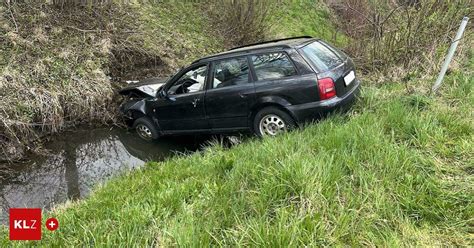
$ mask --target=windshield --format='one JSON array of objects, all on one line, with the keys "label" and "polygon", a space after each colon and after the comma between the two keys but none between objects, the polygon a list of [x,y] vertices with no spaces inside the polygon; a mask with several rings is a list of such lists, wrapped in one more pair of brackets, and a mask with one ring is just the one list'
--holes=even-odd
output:
[{"label": "windshield", "polygon": [[310,61],[318,70],[322,71],[326,71],[331,69],[335,67],[343,62],[340,57],[336,55],[333,51],[323,44],[318,41],[315,41],[305,46],[301,50],[306,58],[310,60]]}]

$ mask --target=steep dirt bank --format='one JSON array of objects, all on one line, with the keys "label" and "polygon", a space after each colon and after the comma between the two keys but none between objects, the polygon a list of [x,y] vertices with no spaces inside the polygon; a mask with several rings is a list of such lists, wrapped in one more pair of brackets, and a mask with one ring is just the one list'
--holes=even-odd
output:
[{"label": "steep dirt bank", "polygon": [[[1,7],[0,64],[0,160],[13,160],[21,158],[29,150],[37,147],[34,143],[40,136],[56,133],[66,128],[81,124],[100,123],[114,123],[117,103],[115,93],[116,85],[126,79],[137,79],[168,74],[197,56],[214,52],[220,50],[218,39],[205,29],[210,26],[205,18],[192,10],[192,4],[127,5],[69,6],[57,6],[45,4],[35,4],[4,3]],[[180,15],[184,15],[192,19],[193,23],[184,22]]]}]

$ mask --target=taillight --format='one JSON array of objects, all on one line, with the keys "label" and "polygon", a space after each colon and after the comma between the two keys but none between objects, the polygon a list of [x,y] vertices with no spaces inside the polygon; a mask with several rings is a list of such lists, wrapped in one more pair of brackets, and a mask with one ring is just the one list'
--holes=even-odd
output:
[{"label": "taillight", "polygon": [[336,92],[334,82],[331,78],[323,78],[318,80],[318,83],[320,100],[324,100],[329,99],[335,96],[336,94]]}]

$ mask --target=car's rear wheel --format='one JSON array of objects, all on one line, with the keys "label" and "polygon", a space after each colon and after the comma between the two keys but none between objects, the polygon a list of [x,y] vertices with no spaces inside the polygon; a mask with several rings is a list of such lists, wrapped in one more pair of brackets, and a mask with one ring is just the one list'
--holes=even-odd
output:
[{"label": "car's rear wheel", "polygon": [[281,133],[288,131],[292,129],[296,126],[295,122],[290,115],[283,111],[275,107],[266,107],[258,112],[255,116],[254,121],[253,127],[254,133],[258,136],[262,137],[267,136],[275,136]]},{"label": "car's rear wheel", "polygon": [[157,139],[159,135],[158,131],[154,124],[149,118],[145,117],[141,117],[135,121],[133,126],[135,129],[140,138],[149,141]]}]

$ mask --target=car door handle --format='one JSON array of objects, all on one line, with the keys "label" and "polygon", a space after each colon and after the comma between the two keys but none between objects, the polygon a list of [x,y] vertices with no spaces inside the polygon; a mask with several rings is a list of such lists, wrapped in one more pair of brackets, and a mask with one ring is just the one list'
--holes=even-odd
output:
[{"label": "car door handle", "polygon": [[199,98],[195,98],[192,103],[194,108],[195,107],[196,107],[198,102],[201,100]]},{"label": "car door handle", "polygon": [[239,94],[240,98],[246,98],[248,96],[246,95],[245,95],[241,93]]}]

